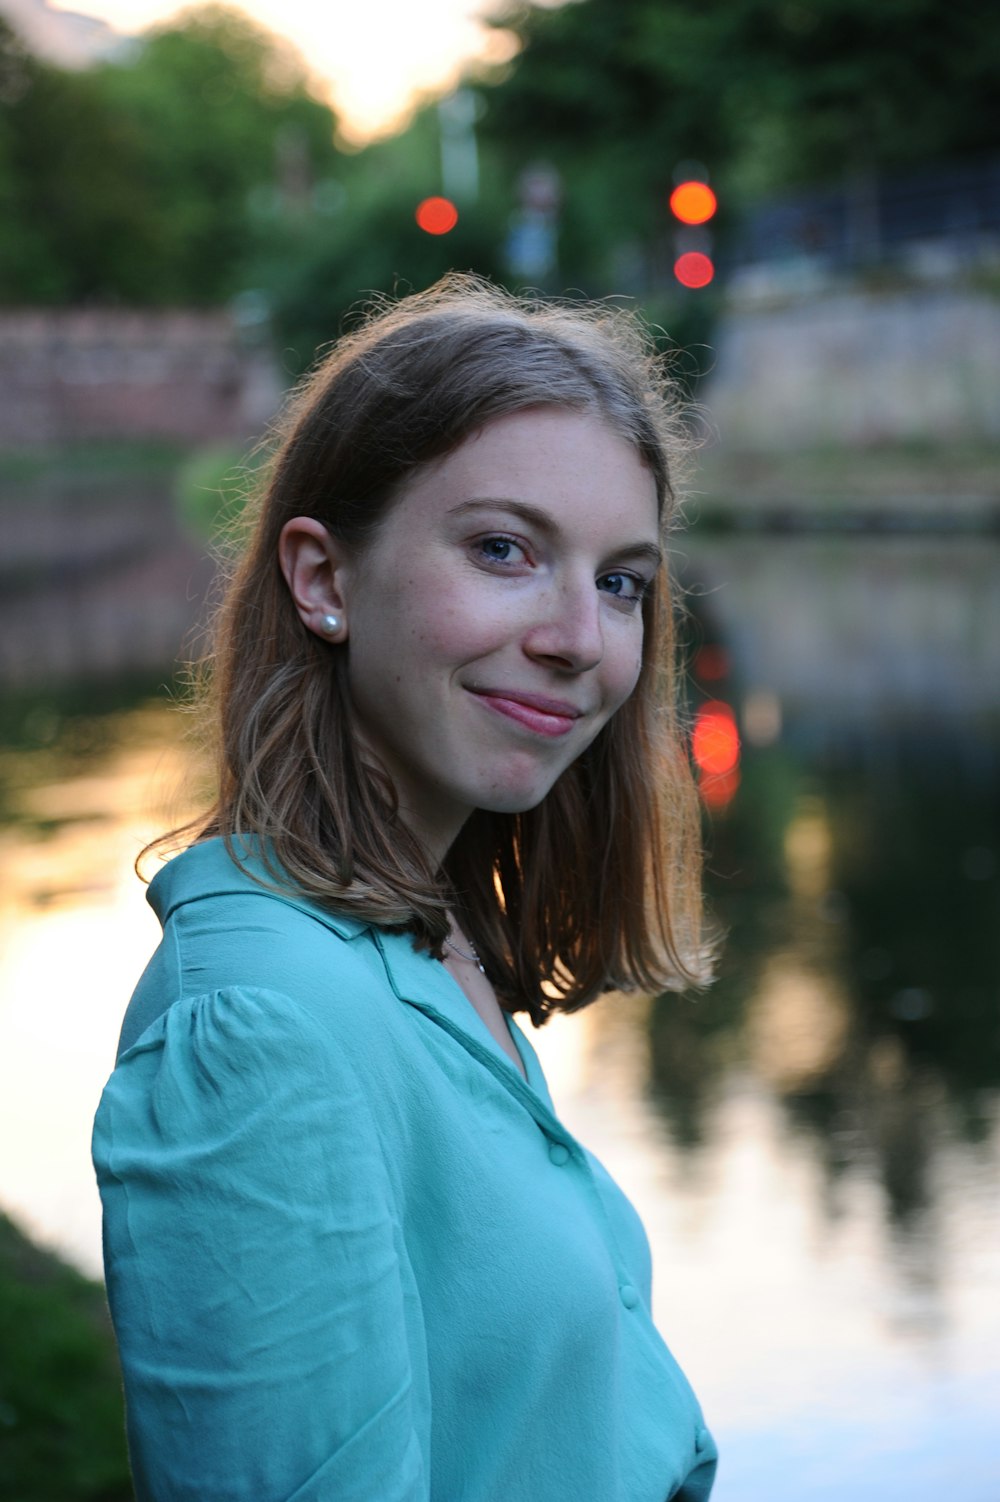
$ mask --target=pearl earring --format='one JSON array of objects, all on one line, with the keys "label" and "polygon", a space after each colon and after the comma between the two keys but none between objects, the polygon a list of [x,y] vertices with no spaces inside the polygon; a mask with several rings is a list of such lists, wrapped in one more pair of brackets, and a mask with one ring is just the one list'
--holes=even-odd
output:
[{"label": "pearl earring", "polygon": [[323,616],[321,620],[321,628],[325,635],[334,636],[341,628],[341,619],[336,615],[331,613]]}]

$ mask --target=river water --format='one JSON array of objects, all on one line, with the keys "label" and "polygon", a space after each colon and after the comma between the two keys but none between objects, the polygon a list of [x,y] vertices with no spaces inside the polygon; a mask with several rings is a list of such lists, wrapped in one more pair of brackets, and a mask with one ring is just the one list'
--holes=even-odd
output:
[{"label": "river water", "polygon": [[[535,1038],[565,1122],[607,1163],[639,1207],[653,1242],[657,1320],[695,1384],[722,1450],[718,1502],[940,1502],[999,1502],[1000,1474],[1000,545],[986,536],[736,536],[687,540],[684,573],[691,616],[691,709],[728,705],[743,742],[736,767],[706,783],[710,900],[726,937],[717,985],[702,998],[614,998],[542,1029]],[[172,539],[172,568],[110,527],[119,562],[73,572],[74,610],[65,608],[65,578],[23,582],[24,612],[4,608],[8,688],[0,724],[0,1205],[36,1237],[99,1276],[99,1207],[87,1156],[90,1121],[112,1058],[125,1001],[158,933],[131,864],[144,841],[195,805],[200,767],[164,672],[206,583],[196,549]],[[44,622],[52,643],[41,656],[37,631],[18,645],[18,622]],[[115,627],[93,628],[92,598]]]}]

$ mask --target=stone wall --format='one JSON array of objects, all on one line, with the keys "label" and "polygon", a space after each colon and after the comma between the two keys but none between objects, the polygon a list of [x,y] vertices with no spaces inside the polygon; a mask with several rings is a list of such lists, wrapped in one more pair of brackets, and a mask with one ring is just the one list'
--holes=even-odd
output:
[{"label": "stone wall", "polygon": [[861,446],[900,441],[993,442],[1000,440],[1000,298],[973,291],[920,290],[893,293],[823,292],[768,306],[730,308],[724,315],[715,335],[716,365],[701,395],[710,425],[721,443],[737,448],[775,450],[831,444]]},{"label": "stone wall", "polygon": [[230,439],[245,441],[260,433],[280,403],[282,386],[275,360],[267,348],[243,344],[235,321],[224,312],[72,309],[0,311],[0,448],[83,440],[152,438],[196,443]]}]

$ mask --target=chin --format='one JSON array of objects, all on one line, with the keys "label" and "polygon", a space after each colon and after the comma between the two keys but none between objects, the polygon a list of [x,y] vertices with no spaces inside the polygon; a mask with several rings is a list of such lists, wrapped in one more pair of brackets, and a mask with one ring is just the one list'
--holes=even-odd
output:
[{"label": "chin", "polygon": [[559,779],[555,778],[540,787],[536,784],[532,787],[519,789],[511,788],[505,791],[493,790],[478,806],[485,811],[511,815],[529,812],[537,807],[543,802]]}]

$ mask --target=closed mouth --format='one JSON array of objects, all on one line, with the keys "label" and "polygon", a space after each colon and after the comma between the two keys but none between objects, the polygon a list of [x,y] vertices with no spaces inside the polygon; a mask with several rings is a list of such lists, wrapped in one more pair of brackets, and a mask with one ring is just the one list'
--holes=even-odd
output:
[{"label": "closed mouth", "polygon": [[539,695],[529,694],[502,689],[477,689],[469,691],[495,711],[533,731],[546,735],[563,735],[571,729],[575,721],[582,717],[583,711],[573,704]]}]

